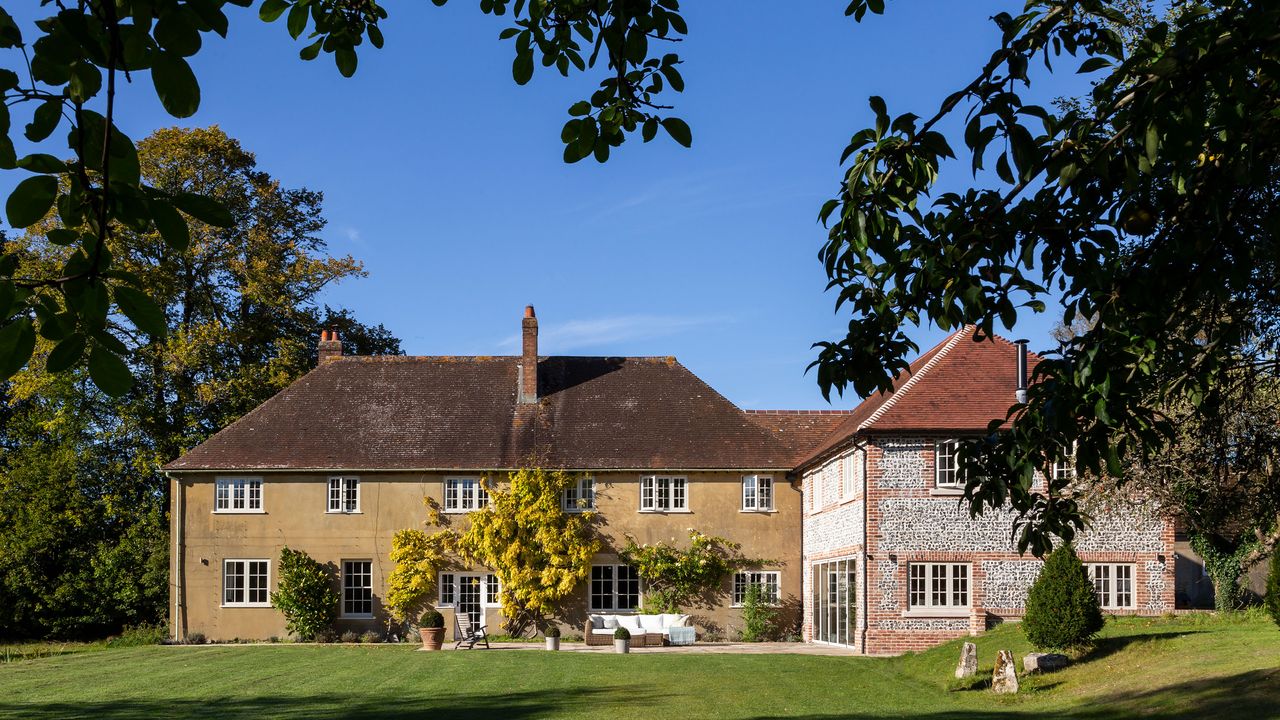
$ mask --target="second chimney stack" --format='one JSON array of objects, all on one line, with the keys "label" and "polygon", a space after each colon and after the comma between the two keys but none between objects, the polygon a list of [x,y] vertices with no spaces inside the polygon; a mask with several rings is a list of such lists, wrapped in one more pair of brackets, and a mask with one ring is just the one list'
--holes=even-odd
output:
[{"label": "second chimney stack", "polygon": [[538,402],[538,325],[533,306],[528,304],[525,309],[524,316],[522,320],[522,359],[520,367],[520,373],[519,402],[529,404]]}]

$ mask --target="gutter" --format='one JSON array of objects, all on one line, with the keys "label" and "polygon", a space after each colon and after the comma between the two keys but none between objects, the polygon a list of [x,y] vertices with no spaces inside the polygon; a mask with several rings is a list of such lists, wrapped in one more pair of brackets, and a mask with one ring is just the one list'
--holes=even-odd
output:
[{"label": "gutter", "polygon": [[867,636],[869,621],[868,564],[870,557],[868,550],[869,533],[869,473],[867,445],[862,445],[863,495],[863,532],[859,582],[861,587],[863,612],[859,613],[860,636],[860,647],[863,655],[867,654]]},{"label": "gutter", "polygon": [[170,566],[171,588],[171,636],[174,641],[184,641],[187,635],[186,628],[185,583],[185,494],[182,482],[165,470],[164,475],[169,480],[172,494],[171,517],[171,551]]},{"label": "gutter", "polygon": [[[328,472],[335,473],[471,473],[516,472],[526,468],[519,467],[497,468],[461,468],[457,467],[395,468],[382,467],[378,468],[320,467],[274,468],[243,467],[239,468],[167,468],[164,473],[202,474],[251,473],[255,474]],[[785,474],[792,472],[792,466],[768,467],[742,467],[722,468],[652,467],[630,468],[557,468],[547,467],[542,469],[574,473],[622,473],[626,472],[649,473],[662,473],[666,472],[683,473],[705,472],[710,473],[739,473],[768,472]]]}]

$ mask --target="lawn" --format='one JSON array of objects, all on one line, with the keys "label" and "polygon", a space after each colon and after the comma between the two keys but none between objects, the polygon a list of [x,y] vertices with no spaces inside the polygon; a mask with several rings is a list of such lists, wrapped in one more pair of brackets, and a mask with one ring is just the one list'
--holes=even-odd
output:
[{"label": "lawn", "polygon": [[[810,719],[915,717],[943,720],[977,717],[1045,718],[1280,718],[1280,630],[1258,613],[1224,618],[1204,616],[1112,620],[1093,652],[1072,667],[1056,674],[1024,679],[1022,695],[1002,698],[981,687],[963,687],[951,679],[959,642],[919,654],[890,659],[786,655],[574,654],[526,650],[420,653],[407,646],[268,646],[139,647],[64,654],[0,664],[0,717],[43,718],[368,718],[607,718],[659,720],[686,718],[806,718]],[[1028,650],[1019,628],[1010,624],[978,638],[981,673],[989,675],[997,648],[1010,648],[1019,656]]]}]

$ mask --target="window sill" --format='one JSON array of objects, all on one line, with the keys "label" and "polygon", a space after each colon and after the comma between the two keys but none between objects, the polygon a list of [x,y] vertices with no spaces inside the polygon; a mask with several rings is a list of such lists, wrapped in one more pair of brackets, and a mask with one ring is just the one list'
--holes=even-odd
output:
[{"label": "window sill", "polygon": [[210,514],[219,515],[235,515],[258,514],[266,514],[265,510],[215,510]]},{"label": "window sill", "polygon": [[221,608],[272,608],[271,603],[234,603],[230,604],[224,603],[219,606]]},{"label": "window sill", "polygon": [[371,614],[340,614],[338,618],[340,620],[370,620],[375,617]]},{"label": "window sill", "polygon": [[775,509],[760,510],[762,509],[740,509],[740,513],[747,514],[758,514],[765,515],[774,514],[779,511]]},{"label": "window sill", "polygon": [[658,510],[651,510],[643,509],[638,512],[644,514],[691,514],[692,510],[684,509]]},{"label": "window sill", "polygon": [[463,515],[478,511],[481,508],[476,508],[472,509],[447,509],[440,511],[444,514],[455,515]]},{"label": "window sill", "polygon": [[934,487],[929,490],[930,496],[964,496],[964,488],[958,487]]},{"label": "window sill", "polygon": [[963,608],[921,608],[904,611],[901,616],[905,618],[967,618],[973,613],[969,607]]},{"label": "window sill", "polygon": [[363,514],[363,512],[359,510],[351,511],[338,511],[330,510],[325,512],[328,515],[352,515]]}]

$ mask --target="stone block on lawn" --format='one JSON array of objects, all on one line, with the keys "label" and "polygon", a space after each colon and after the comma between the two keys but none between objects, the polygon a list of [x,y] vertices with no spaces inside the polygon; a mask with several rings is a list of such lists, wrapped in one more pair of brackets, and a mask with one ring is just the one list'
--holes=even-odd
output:
[{"label": "stone block on lawn", "polygon": [[1069,658],[1065,655],[1053,653],[1033,653],[1028,654],[1024,657],[1023,668],[1025,673],[1035,673],[1052,672],[1066,667],[1069,663]]},{"label": "stone block on lawn", "polygon": [[976,645],[971,642],[963,643],[961,655],[958,665],[955,671],[955,678],[966,678],[974,676],[977,670],[977,660]]},{"label": "stone block on lawn", "polygon": [[999,650],[992,681],[992,690],[998,694],[1017,694],[1019,685],[1013,654],[1008,650]]}]

